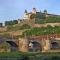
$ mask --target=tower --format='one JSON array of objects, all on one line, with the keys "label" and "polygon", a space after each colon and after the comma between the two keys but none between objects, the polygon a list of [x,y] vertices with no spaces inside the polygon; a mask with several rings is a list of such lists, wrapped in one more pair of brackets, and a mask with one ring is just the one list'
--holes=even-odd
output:
[{"label": "tower", "polygon": [[28,13],[26,9],[24,13]]},{"label": "tower", "polygon": [[47,14],[47,10],[44,10],[44,13]]},{"label": "tower", "polygon": [[24,13],[24,18],[22,19],[29,19],[29,15],[26,9]]},{"label": "tower", "polygon": [[46,17],[48,17],[47,10],[44,10],[44,13]]},{"label": "tower", "polygon": [[36,14],[36,8],[33,8],[32,13],[35,14]]}]

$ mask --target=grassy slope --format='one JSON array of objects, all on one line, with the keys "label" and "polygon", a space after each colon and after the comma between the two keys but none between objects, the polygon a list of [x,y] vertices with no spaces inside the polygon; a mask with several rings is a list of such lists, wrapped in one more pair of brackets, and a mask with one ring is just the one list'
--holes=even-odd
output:
[{"label": "grassy slope", "polygon": [[[28,25],[30,24],[25,24],[25,22],[21,23],[16,25],[10,26],[7,27],[7,31],[5,32],[0,33],[0,35],[10,35],[8,34],[13,35],[19,36],[17,35],[23,35],[26,30],[26,33],[29,35],[40,35],[47,34],[51,34],[58,33],[56,34],[60,33],[60,27],[56,27],[54,28],[50,27],[44,28],[30,28],[32,27]],[[47,20],[36,20],[35,23],[38,24],[51,23],[53,23],[60,22],[60,17],[48,17]],[[46,32],[43,31],[47,30],[46,31]],[[29,30],[30,29],[32,30]],[[53,31],[54,31],[54,32],[53,33]],[[36,34],[36,32],[37,32],[37,33]]]},{"label": "grassy slope", "polygon": [[56,26],[54,27],[49,26],[45,28],[44,27],[40,28],[33,28],[30,30],[25,31],[23,34],[25,34],[25,33],[30,36],[32,35],[36,35],[37,36],[41,35],[54,34],[60,34],[60,26],[58,27]]},{"label": "grassy slope", "polygon": [[39,19],[35,21],[36,24],[40,24],[51,23],[59,23],[60,21],[60,17],[48,17],[45,19],[39,20]]}]

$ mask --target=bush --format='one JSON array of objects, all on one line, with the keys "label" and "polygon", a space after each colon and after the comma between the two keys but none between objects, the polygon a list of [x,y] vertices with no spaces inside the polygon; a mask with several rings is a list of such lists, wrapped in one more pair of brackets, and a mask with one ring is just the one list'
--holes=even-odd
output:
[{"label": "bush", "polygon": [[30,29],[31,27],[31,26],[27,24],[23,24],[25,25],[20,26],[20,30],[25,29]]},{"label": "bush", "polygon": [[39,19],[35,20],[36,25],[37,24],[41,24],[50,23],[59,23],[60,21],[60,17],[55,17],[51,16],[53,17],[47,17],[47,19],[41,19],[43,20]]}]

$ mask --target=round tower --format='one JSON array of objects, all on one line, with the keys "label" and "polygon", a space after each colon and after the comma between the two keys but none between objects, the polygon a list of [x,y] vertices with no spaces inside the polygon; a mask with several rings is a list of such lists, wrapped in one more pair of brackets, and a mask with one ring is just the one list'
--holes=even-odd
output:
[{"label": "round tower", "polygon": [[46,17],[48,17],[47,10],[44,10],[44,13]]},{"label": "round tower", "polygon": [[44,10],[44,13],[47,14],[47,10]]}]

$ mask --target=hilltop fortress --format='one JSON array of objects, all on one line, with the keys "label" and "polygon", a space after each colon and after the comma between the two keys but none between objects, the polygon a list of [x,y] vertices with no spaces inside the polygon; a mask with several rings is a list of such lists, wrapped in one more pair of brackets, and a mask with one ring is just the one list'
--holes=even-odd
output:
[{"label": "hilltop fortress", "polygon": [[[58,16],[60,15],[48,14],[47,10],[42,11],[44,12],[39,11],[41,12],[38,12],[35,7],[34,9],[33,7],[32,12],[27,12],[29,11],[25,10],[23,19],[30,19],[30,18],[32,14],[36,14],[45,15],[45,17],[54,16]],[[42,18],[41,17],[41,19],[42,19]]]},{"label": "hilltop fortress", "polygon": [[[34,19],[33,20],[37,18],[40,19],[48,18],[49,17],[53,17],[57,16],[60,17],[60,15],[49,14],[47,11],[48,10],[44,10],[43,12],[40,11],[38,12],[35,7],[34,9],[33,7],[32,12],[28,12],[26,9],[24,13],[23,19],[18,19],[18,23],[19,23],[24,20],[28,20],[26,21],[30,20]],[[37,15],[37,17],[32,16],[34,15]],[[45,17],[40,17],[40,16],[44,16]],[[41,18],[38,18],[39,17]],[[33,21],[32,20],[32,22],[33,22]]]}]

